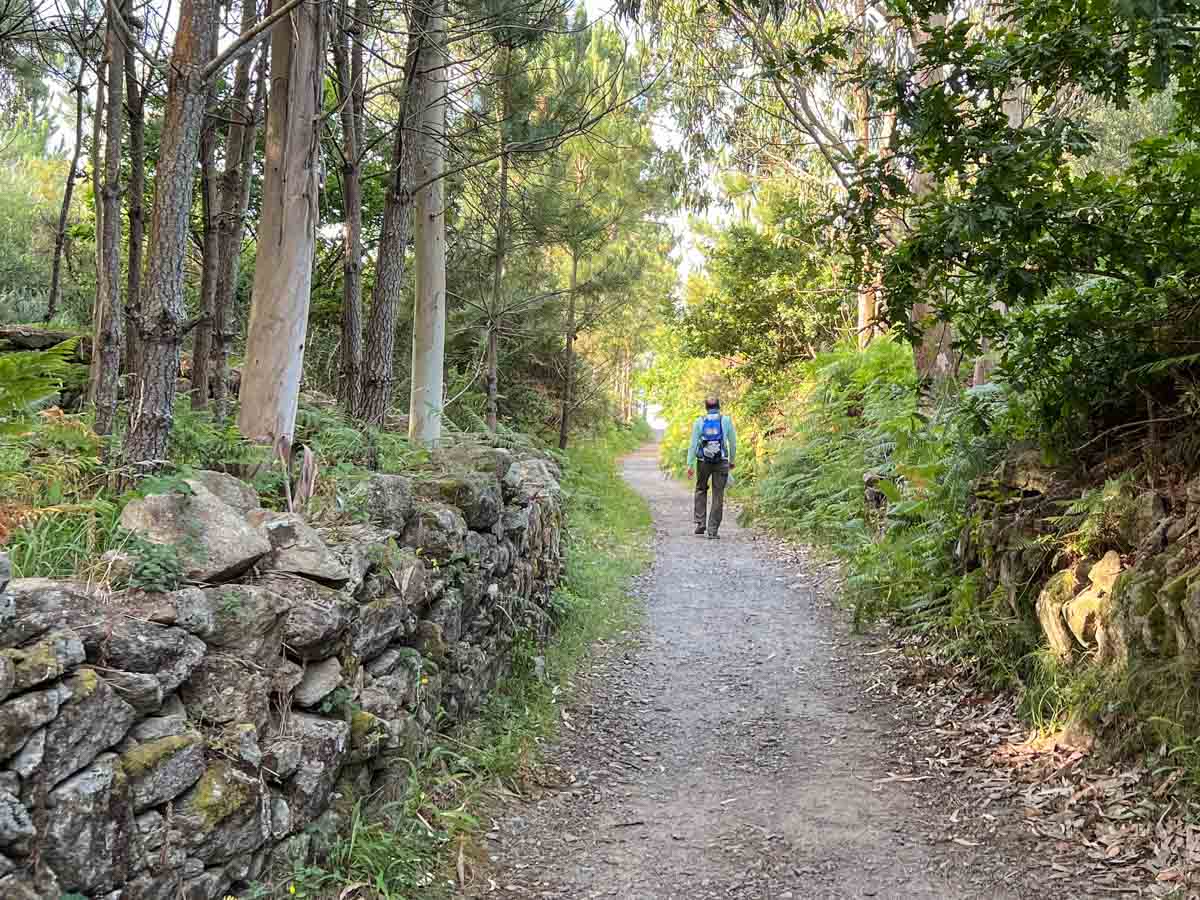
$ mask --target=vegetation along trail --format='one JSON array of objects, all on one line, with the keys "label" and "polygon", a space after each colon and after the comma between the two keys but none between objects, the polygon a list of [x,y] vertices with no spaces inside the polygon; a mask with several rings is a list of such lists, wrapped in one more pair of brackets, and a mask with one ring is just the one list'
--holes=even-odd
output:
[{"label": "vegetation along trail", "polygon": [[768,543],[729,521],[718,544],[693,536],[687,487],[662,475],[653,450],[642,450],[626,461],[625,476],[653,508],[657,560],[640,582],[649,615],[638,647],[596,661],[582,696],[568,708],[566,738],[550,760],[564,773],[564,787],[534,804],[518,804],[500,811],[487,846],[498,871],[477,887],[481,896],[634,900],[853,897],[910,898],[1014,897],[1006,864],[952,866],[927,839],[918,804],[887,776],[880,750],[882,722],[866,709],[857,687],[833,661],[841,644],[820,600],[820,577],[772,557]]}]

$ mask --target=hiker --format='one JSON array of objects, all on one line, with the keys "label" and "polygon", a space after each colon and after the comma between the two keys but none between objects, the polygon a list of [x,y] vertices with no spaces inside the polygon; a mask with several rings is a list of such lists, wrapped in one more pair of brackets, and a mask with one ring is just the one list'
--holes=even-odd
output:
[{"label": "hiker", "polygon": [[[694,423],[687,456],[688,478],[696,477],[694,504],[695,534],[718,540],[723,511],[724,491],[735,463],[736,447],[736,433],[731,418],[721,414],[718,397],[711,395],[705,399],[706,414]],[[708,494],[710,479],[712,486],[712,505],[708,506]]]}]

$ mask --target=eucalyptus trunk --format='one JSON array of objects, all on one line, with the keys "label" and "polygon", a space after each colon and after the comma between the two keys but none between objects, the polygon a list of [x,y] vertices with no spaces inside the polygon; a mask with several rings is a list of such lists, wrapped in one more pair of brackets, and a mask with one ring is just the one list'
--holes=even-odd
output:
[{"label": "eucalyptus trunk", "polygon": [[424,98],[421,111],[420,146],[416,174],[420,187],[416,193],[413,345],[409,418],[409,437],[412,442],[427,447],[435,446],[441,437],[444,402],[444,364],[446,321],[446,256],[445,211],[442,178],[444,167],[443,151],[446,123],[446,72],[442,56],[444,0],[432,0],[433,8],[428,29],[432,37],[423,49],[421,68],[426,74],[422,84]]},{"label": "eucalyptus trunk", "polygon": [[257,242],[258,250],[244,364],[241,381],[238,425],[243,435],[252,441],[270,443],[293,435],[303,366],[317,225],[319,221],[319,154],[325,43],[325,6],[306,2],[271,27],[271,97],[268,105],[263,203]]},{"label": "eucalyptus trunk", "polygon": [[491,308],[489,312],[486,335],[487,347],[487,371],[486,382],[487,404],[486,412],[488,431],[495,433],[498,427],[498,352],[499,330],[503,313],[503,274],[507,247],[509,158],[505,131],[505,127],[511,115],[511,48],[505,48],[504,65],[500,75],[501,101],[497,109],[497,124],[499,151],[499,175],[497,213],[495,235],[495,259],[494,264]]},{"label": "eucalyptus trunk", "polygon": [[220,0],[181,0],[175,43],[167,73],[168,91],[163,115],[142,313],[138,327],[144,350],[140,378],[131,405],[130,424],[124,442],[125,461],[146,469],[159,467],[165,459],[172,422],[181,344],[187,331],[183,293],[188,230],[200,136],[209,93],[203,70],[216,53],[216,27]]}]

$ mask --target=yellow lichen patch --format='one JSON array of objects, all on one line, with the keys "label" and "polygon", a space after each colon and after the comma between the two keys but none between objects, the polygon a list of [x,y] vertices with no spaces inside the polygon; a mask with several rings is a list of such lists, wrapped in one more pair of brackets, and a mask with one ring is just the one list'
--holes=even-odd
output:
[{"label": "yellow lichen patch", "polygon": [[195,744],[198,736],[191,734],[180,734],[161,738],[141,744],[125,752],[121,757],[122,767],[130,777],[137,778],[154,768],[162,762],[184,749]]},{"label": "yellow lichen patch", "polygon": [[206,826],[212,828],[253,800],[247,785],[237,779],[235,770],[228,763],[218,762],[208,768],[197,785],[192,801],[192,806],[201,816]]}]

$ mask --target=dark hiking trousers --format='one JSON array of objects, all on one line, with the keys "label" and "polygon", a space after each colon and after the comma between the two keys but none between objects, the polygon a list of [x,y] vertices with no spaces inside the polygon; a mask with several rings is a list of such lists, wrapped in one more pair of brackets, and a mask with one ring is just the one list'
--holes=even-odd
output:
[{"label": "dark hiking trousers", "polygon": [[[708,535],[716,535],[722,522],[724,494],[729,474],[729,462],[712,463],[697,461],[696,469],[697,477],[694,500],[694,518],[697,527],[706,526]],[[708,504],[708,496],[710,480],[712,489],[712,503]]]}]

